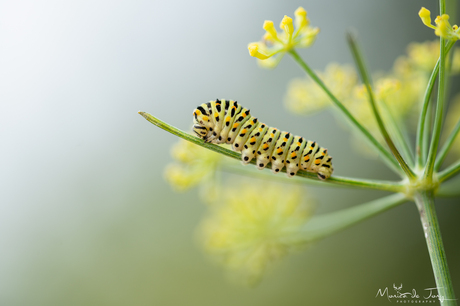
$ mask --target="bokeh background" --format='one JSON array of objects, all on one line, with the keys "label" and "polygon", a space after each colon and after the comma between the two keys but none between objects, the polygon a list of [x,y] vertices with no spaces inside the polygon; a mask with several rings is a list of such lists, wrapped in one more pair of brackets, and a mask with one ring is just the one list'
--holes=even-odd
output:
[{"label": "bokeh background", "polygon": [[[171,161],[169,150],[178,139],[146,122],[136,111],[146,111],[182,129],[191,127],[191,113],[196,105],[215,98],[236,99],[267,123],[309,138],[313,137],[333,152],[336,175],[396,179],[379,161],[361,157],[352,148],[349,134],[327,112],[308,118],[294,116],[286,111],[282,103],[288,81],[304,74],[288,55],[273,71],[262,70],[248,54],[247,43],[261,39],[263,20],[270,19],[277,24],[285,14],[292,16],[297,6],[303,6],[308,12],[312,25],[320,27],[321,32],[313,48],[299,52],[314,69],[323,69],[328,62],[353,63],[345,39],[346,30],[353,29],[358,33],[366,59],[372,71],[389,71],[394,60],[404,53],[408,43],[435,39],[433,32],[421,24],[417,12],[424,5],[436,15],[438,5],[432,1],[343,1],[339,0],[319,1],[199,1],[0,1],[0,305],[388,305],[388,300],[375,298],[378,289],[403,284],[405,289],[421,291],[435,285],[419,219],[414,204],[403,205],[324,240],[284,261],[256,288],[247,288],[229,281],[223,269],[210,261],[196,240],[195,232],[206,210],[196,190],[181,194],[175,193],[163,179],[164,166]],[[452,277],[458,296],[460,292],[459,200],[438,200],[437,209]],[[344,189],[333,192],[326,188],[312,187],[307,190],[319,201],[318,213],[337,210],[376,198],[384,193]]]}]

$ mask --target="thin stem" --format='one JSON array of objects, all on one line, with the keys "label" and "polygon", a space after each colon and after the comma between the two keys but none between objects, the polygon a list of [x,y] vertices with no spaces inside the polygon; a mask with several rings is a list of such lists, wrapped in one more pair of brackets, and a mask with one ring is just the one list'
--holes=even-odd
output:
[{"label": "thin stem", "polygon": [[418,124],[416,135],[416,165],[421,168],[423,164],[423,152],[426,148],[424,138],[428,134],[426,133],[427,127],[426,120],[428,111],[428,107],[430,103],[432,91],[439,71],[439,58],[433,70],[429,79],[427,87],[425,91],[424,100]]},{"label": "thin stem", "polygon": [[432,129],[434,121],[433,115],[434,109],[434,108],[430,103],[427,114],[428,120],[425,121],[425,128],[423,132],[422,149],[422,164],[427,162],[426,161],[428,156],[428,152],[430,139],[432,133]]},{"label": "thin stem", "polygon": [[444,159],[449,151],[455,140],[460,130],[460,120],[459,120],[441,149],[436,160],[434,168],[436,172],[440,167],[441,166]]},{"label": "thin stem", "polygon": [[447,180],[454,176],[460,172],[460,160],[458,160],[458,161],[442,171],[438,173],[438,178],[439,182],[442,182]]},{"label": "thin stem", "polygon": [[[441,36],[440,41],[440,58],[439,73],[438,92],[436,108],[434,128],[431,140],[430,148],[428,154],[427,162],[424,173],[423,177],[430,180],[433,174],[434,166],[435,161],[439,143],[441,133],[444,110],[445,94],[446,74],[446,50],[445,41]],[[441,11],[444,9],[445,11],[445,5],[443,0],[440,1],[441,14],[445,14]]]},{"label": "thin stem", "polygon": [[355,38],[352,34],[348,33],[347,38],[349,44],[354,58],[359,71],[363,82],[367,88],[369,99],[373,112],[378,124],[380,131],[386,142],[391,151],[401,167],[409,179],[414,180],[416,176],[415,175],[399,152],[389,134],[386,128],[382,118],[376,104],[375,98],[370,81],[370,77],[369,76],[360,50]]},{"label": "thin stem", "polygon": [[389,118],[390,122],[389,128],[393,133],[395,137],[395,140],[401,149],[402,147],[402,152],[405,158],[410,162],[411,166],[414,166],[413,154],[411,146],[409,145],[410,139],[407,130],[404,125],[396,119],[389,109],[387,104],[384,99],[380,105],[388,118]]},{"label": "thin stem", "polygon": [[[404,192],[404,184],[400,182],[385,181],[356,179],[333,176],[326,181],[334,184],[334,187],[341,187],[346,188],[346,187],[382,190],[393,192]],[[332,187],[327,184],[323,184],[323,181],[311,180],[305,180],[299,171],[296,176],[292,177],[273,175],[265,171],[260,171],[255,168],[243,167],[238,167],[240,166],[225,164],[222,169],[228,171],[239,174],[266,179],[276,180],[284,182],[304,184],[307,182],[316,186],[323,187]]]},{"label": "thin stem", "polygon": [[[422,167],[423,161],[423,152],[426,148],[424,145],[423,137],[424,138],[426,130],[426,119],[427,115],[428,107],[430,103],[432,91],[439,71],[440,59],[438,59],[436,64],[430,76],[424,96],[424,100],[418,123],[417,131],[416,136],[416,164],[418,167]],[[449,52],[455,42],[449,41],[446,47],[446,52]]]},{"label": "thin stem", "polygon": [[304,227],[300,235],[307,237],[308,242],[320,239],[342,230],[383,212],[401,204],[407,201],[407,200],[404,194],[394,194],[356,206],[338,211],[313,217]]},{"label": "thin stem", "polygon": [[[179,137],[203,147],[232,158],[239,160],[241,160],[241,154],[230,150],[216,144],[206,143],[201,139],[195,136],[193,136],[177,128],[172,126],[157,118],[145,112],[139,112],[145,119],[158,127]],[[396,192],[402,192],[404,189],[404,184],[397,182],[359,179],[335,176],[333,176],[322,182],[327,183],[361,188],[375,189]],[[297,177],[307,178],[313,180],[320,181],[316,174],[300,170],[296,174]],[[255,160],[253,160],[249,163],[255,164]],[[270,167],[269,163],[266,168]],[[285,172],[284,168],[281,172]]]},{"label": "thin stem", "polygon": [[432,266],[440,301],[442,306],[451,305],[457,305],[447,262],[438,221],[434,205],[433,195],[432,191],[425,191],[415,194],[414,198],[418,208],[425,237]]},{"label": "thin stem", "polygon": [[356,119],[336,97],[332,93],[321,80],[314,72],[303,60],[297,53],[293,48],[289,52],[297,63],[302,67],[305,71],[323,90],[329,97],[332,101],[343,113],[350,121],[370,142],[380,153],[383,158],[384,162],[393,170],[402,177],[402,172],[397,162],[393,157],[370,133],[366,128],[359,123]]}]

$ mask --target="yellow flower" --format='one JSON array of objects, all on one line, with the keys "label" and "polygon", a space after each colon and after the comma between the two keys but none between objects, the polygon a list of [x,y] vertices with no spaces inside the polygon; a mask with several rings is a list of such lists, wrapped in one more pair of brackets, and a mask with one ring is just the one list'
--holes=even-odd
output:
[{"label": "yellow flower", "polygon": [[424,7],[422,7],[419,12],[419,15],[422,21],[426,26],[431,27],[431,14],[429,10]]},{"label": "yellow flower", "polygon": [[451,26],[449,22],[449,15],[445,14],[438,16],[435,20],[435,27],[431,22],[430,11],[423,6],[419,12],[419,15],[423,23],[430,28],[434,29],[436,35],[441,37],[445,39],[456,41],[460,38],[459,30],[457,25]]},{"label": "yellow flower", "polygon": [[167,166],[164,173],[165,178],[175,190],[182,191],[186,190],[197,185],[203,181],[210,179],[213,175],[221,160],[221,155],[196,145],[188,141],[181,139],[172,147],[171,154],[176,162],[173,163]]},{"label": "yellow flower", "polygon": [[[332,105],[330,99],[318,85],[310,78],[295,78],[289,83],[284,100],[286,105],[289,110],[296,114],[304,114],[308,115],[314,113]],[[358,81],[358,77],[354,68],[349,65],[340,65],[336,63],[331,63],[326,68],[324,72],[316,72],[319,77],[339,100],[347,99],[351,94]]]},{"label": "yellow flower", "polygon": [[232,272],[251,284],[258,282],[268,267],[305,243],[299,232],[310,217],[311,211],[302,201],[302,195],[299,188],[271,184],[267,187],[267,183],[257,185],[252,182],[248,184],[241,184],[239,188],[228,188],[222,197],[220,204],[209,218],[202,223],[201,230],[201,238],[204,243],[205,249]]},{"label": "yellow flower", "polygon": [[254,57],[258,58],[258,62],[262,67],[269,68],[273,68],[277,65],[287,51],[296,48],[305,48],[310,46],[314,41],[319,32],[318,28],[309,27],[309,21],[307,17],[307,12],[300,6],[295,12],[295,20],[296,30],[294,27],[292,18],[285,15],[280,24],[281,33],[277,32],[273,22],[268,20],[265,21],[263,27],[266,32],[262,41],[250,43],[248,46],[249,54]]}]

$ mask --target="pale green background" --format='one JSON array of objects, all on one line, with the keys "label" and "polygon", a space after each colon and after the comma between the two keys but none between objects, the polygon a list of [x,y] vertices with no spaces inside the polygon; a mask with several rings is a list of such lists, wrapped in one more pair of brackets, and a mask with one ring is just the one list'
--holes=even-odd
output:
[{"label": "pale green background", "polygon": [[[374,298],[378,289],[402,283],[407,290],[433,287],[434,283],[425,242],[415,206],[410,204],[399,207],[327,239],[283,262],[257,288],[248,289],[229,282],[221,268],[210,262],[195,240],[194,233],[207,208],[198,199],[196,190],[183,194],[175,194],[162,178],[163,167],[170,161],[169,148],[178,139],[150,124],[136,113],[140,110],[147,111],[182,129],[190,128],[192,109],[202,102],[217,98],[236,99],[267,123],[319,141],[330,149],[337,175],[394,179],[394,175],[379,162],[363,159],[352,150],[350,135],[335,124],[324,124],[333,117],[326,113],[312,118],[294,117],[283,108],[282,100],[288,80],[303,74],[290,57],[286,57],[274,71],[260,70],[247,51],[247,43],[258,40],[263,34],[262,25],[266,18],[277,24],[285,14],[291,15],[300,4],[308,11],[312,24],[322,29],[315,46],[300,53],[314,69],[323,69],[328,62],[352,63],[344,36],[347,29],[356,28],[367,61],[372,71],[389,70],[395,58],[404,53],[408,42],[434,39],[434,33],[420,23],[417,13],[422,5],[437,13],[435,1],[341,1],[311,1],[0,1],[0,305],[374,305],[389,305],[388,301]],[[457,200],[442,200],[437,207],[453,281],[460,297],[460,250],[458,241],[460,208]],[[377,197],[385,193],[315,188],[310,190],[320,201],[319,213],[351,206]]]}]

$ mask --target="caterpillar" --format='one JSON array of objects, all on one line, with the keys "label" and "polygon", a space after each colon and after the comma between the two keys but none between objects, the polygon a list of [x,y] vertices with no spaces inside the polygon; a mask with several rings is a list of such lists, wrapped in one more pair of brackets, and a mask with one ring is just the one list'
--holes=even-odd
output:
[{"label": "caterpillar", "polygon": [[193,131],[206,142],[217,144],[231,144],[233,151],[241,152],[242,164],[247,164],[255,157],[257,161],[256,165],[258,169],[263,169],[271,161],[273,173],[279,173],[285,166],[288,177],[294,176],[300,169],[318,174],[319,179],[324,180],[331,176],[333,169],[331,161],[332,157],[328,155],[327,149],[321,147],[314,141],[305,140],[303,137],[295,136],[291,134],[266,125],[250,114],[250,110],[239,105],[237,101],[216,99],[207,103],[203,103],[194,110],[193,115],[194,120]]}]

